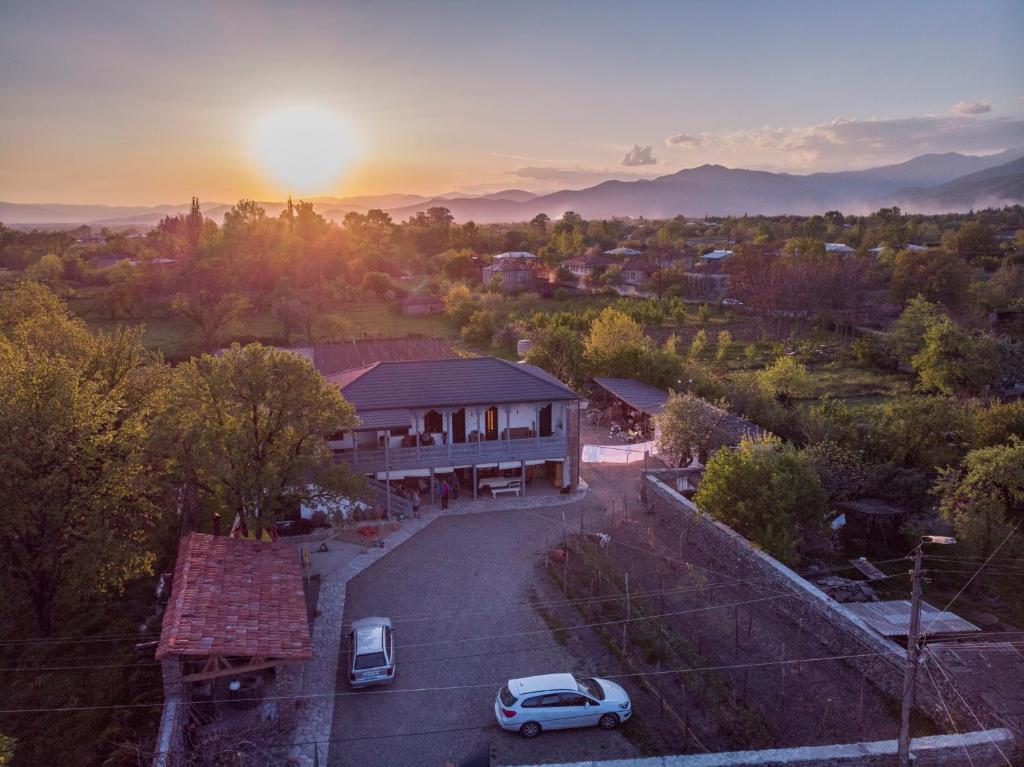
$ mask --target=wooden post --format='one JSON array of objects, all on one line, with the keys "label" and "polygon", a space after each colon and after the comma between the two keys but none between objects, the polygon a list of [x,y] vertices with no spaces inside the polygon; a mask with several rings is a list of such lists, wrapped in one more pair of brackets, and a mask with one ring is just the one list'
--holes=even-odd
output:
[{"label": "wooden post", "polygon": [[389,519],[391,518],[392,504],[391,496],[389,452],[390,434],[390,430],[385,430],[385,471],[386,493],[386,503],[387,515]]},{"label": "wooden post", "polygon": [[419,462],[420,456],[420,421],[418,409],[413,411],[414,421],[414,439],[417,462]]},{"label": "wooden post", "polygon": [[472,467],[473,498],[476,499],[478,496],[478,484],[477,465],[474,463]]},{"label": "wooden post", "polygon": [[520,464],[521,472],[521,476],[520,480],[521,484],[521,494],[525,499],[526,493],[526,463],[525,459],[521,459]]},{"label": "wooden post", "polygon": [[625,585],[626,607],[626,620],[623,624],[622,643],[622,652],[624,656],[626,651],[627,629],[627,625],[631,617],[631,604],[629,590],[629,584],[628,573],[625,573]]},{"label": "wooden post", "polygon": [[430,502],[432,506],[435,502],[435,492],[434,469],[432,465],[429,470],[429,482]]}]

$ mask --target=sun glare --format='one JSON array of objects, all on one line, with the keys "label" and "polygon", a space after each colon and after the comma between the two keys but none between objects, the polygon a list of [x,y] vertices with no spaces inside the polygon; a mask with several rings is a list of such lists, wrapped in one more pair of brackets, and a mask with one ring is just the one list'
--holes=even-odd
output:
[{"label": "sun glare", "polygon": [[354,158],[354,144],[349,127],[338,114],[324,108],[307,106],[283,108],[266,114],[256,123],[253,135],[253,153],[260,164],[274,180],[286,186],[288,192],[309,193],[324,191],[346,171]]}]

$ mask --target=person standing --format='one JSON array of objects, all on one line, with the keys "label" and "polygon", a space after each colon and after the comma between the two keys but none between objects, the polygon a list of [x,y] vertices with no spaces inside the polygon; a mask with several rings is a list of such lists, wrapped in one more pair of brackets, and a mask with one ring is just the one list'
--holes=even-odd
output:
[{"label": "person standing", "polygon": [[411,496],[411,500],[414,519],[418,519],[420,516],[419,512],[421,500],[419,489],[414,487]]},{"label": "person standing", "polygon": [[457,472],[454,472],[452,478],[452,486],[451,484],[452,499],[457,501],[459,496],[460,486],[460,482],[459,477]]},{"label": "person standing", "polygon": [[447,510],[448,507],[451,488],[446,478],[442,483],[440,488],[441,502],[441,506],[442,510]]}]

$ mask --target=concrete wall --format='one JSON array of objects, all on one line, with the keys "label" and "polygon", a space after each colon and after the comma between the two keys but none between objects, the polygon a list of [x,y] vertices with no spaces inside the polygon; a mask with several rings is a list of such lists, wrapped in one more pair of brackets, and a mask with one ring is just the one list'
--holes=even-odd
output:
[{"label": "concrete wall", "polygon": [[153,767],[173,767],[181,761],[184,755],[185,747],[184,728],[186,723],[188,706],[180,659],[174,655],[161,660],[161,667],[164,685],[164,704],[162,709],[160,725],[155,746],[155,753]]},{"label": "concrete wall", "polygon": [[[769,588],[790,594],[791,598],[776,599],[771,603],[777,611],[817,638],[836,656],[845,656],[844,661],[862,672],[871,683],[894,700],[901,700],[906,653],[899,645],[881,636],[850,611],[790,569],[757,548],[735,531],[704,514],[691,502],[674,490],[676,470],[646,472],[643,485],[648,503],[669,508],[677,512],[692,525],[688,534],[688,540],[714,559],[716,570],[738,579],[759,579]],[[933,671],[941,698],[925,669],[926,653],[919,668],[915,705],[942,727],[950,727],[948,709],[957,720],[957,727],[962,729],[979,724],[938,671]],[[982,727],[994,727],[1001,723],[989,712],[975,706]]]},{"label": "concrete wall", "polygon": [[[547,767],[893,767],[896,762],[896,740],[863,743],[739,752],[731,752],[565,763]],[[931,736],[912,740],[911,748],[912,763],[916,767],[1004,767],[1008,762],[1015,766],[1022,755],[1009,729],[995,729],[954,735]]]}]

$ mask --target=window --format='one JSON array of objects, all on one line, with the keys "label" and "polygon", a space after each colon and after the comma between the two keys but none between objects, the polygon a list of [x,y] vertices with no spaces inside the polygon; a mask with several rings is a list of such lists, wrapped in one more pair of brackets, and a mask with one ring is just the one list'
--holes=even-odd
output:
[{"label": "window", "polygon": [[444,431],[443,420],[443,416],[437,410],[429,410],[424,416],[424,431],[431,433],[440,433]]},{"label": "window", "polygon": [[[515,705],[517,699],[512,695],[507,686],[503,686],[500,691],[499,696],[501,701],[504,706],[509,707]],[[523,705],[525,708],[530,701],[527,701]]]},{"label": "window", "polygon": [[588,701],[584,696],[576,693],[562,693],[559,697],[561,706],[570,707],[579,707],[586,706]]},{"label": "window", "polygon": [[603,690],[597,682],[592,678],[577,678],[577,683],[580,691],[593,697],[599,700],[603,700],[605,696]]},{"label": "window", "polygon": [[540,696],[527,699],[522,703],[522,708],[537,708],[541,706],[542,697]]},{"label": "window", "polygon": [[355,670],[363,670],[383,667],[387,665],[384,652],[376,652],[356,656],[354,666]]},{"label": "window", "polygon": [[486,429],[489,431],[497,430],[498,426],[498,412],[496,407],[487,408],[486,415]]}]

